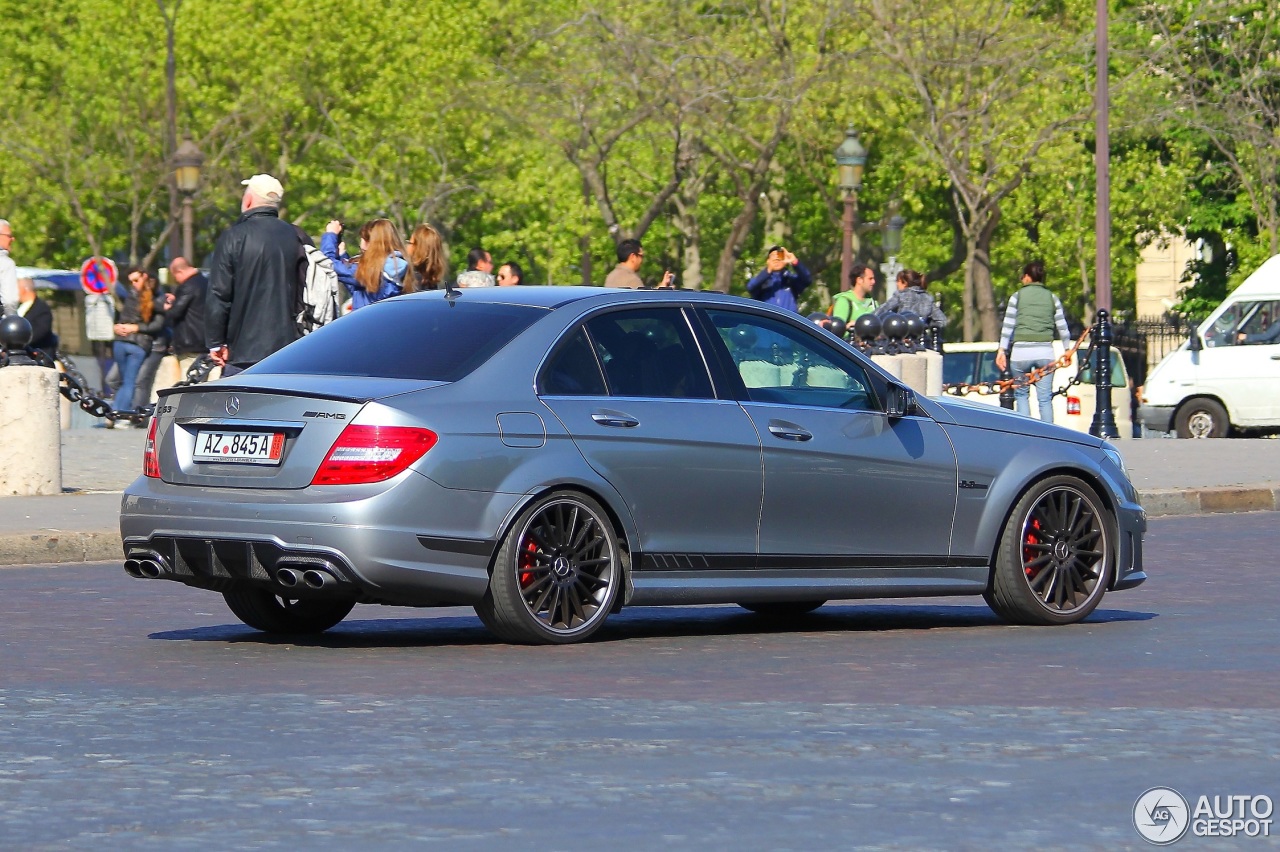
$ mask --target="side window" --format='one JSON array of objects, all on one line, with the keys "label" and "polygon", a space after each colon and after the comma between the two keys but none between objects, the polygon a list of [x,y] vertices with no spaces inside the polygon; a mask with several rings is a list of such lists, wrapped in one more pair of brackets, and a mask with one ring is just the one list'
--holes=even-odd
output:
[{"label": "side window", "polygon": [[[1277,312],[1280,302],[1272,301],[1247,303],[1243,310],[1237,337],[1238,342],[1248,344],[1271,343],[1280,342],[1280,325],[1276,325],[1280,318]],[[1244,334],[1247,339],[1240,340],[1238,335]]]},{"label": "side window", "polygon": [[583,330],[579,328],[567,341],[558,348],[544,369],[542,377],[542,393],[549,395],[578,396],[606,396],[607,392],[599,365]]},{"label": "side window", "polygon": [[1208,347],[1248,344],[1280,343],[1280,301],[1244,301],[1233,304],[1220,315],[1204,336],[1204,342]]},{"label": "side window", "polygon": [[679,308],[650,308],[610,312],[591,318],[586,326],[596,354],[603,367],[610,394],[614,396],[662,398],[713,398],[713,393],[710,379],[685,316]]},{"label": "side window", "polygon": [[842,358],[814,335],[768,317],[734,311],[710,310],[706,312],[717,331],[741,377],[751,401],[860,410],[879,410],[865,370],[852,359]]}]

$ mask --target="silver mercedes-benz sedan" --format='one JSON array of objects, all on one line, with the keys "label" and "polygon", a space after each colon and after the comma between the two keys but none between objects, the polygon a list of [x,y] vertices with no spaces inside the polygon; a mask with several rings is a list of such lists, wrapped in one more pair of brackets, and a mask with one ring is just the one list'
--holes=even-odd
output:
[{"label": "silver mercedes-benz sedan", "polygon": [[517,287],[414,294],[366,307],[309,335],[234,378],[162,392],[146,445],[143,474],[123,494],[121,524],[127,573],[217,591],[242,622],[267,632],[308,633],[336,626],[357,603],[417,606],[470,605],[499,638],[533,644],[584,640],[624,606],[733,603],[772,617],[805,613],[832,599],[980,594],[1003,619],[1020,624],[1067,624],[1086,618],[1106,592],[1142,583],[1141,544],[1146,518],[1117,452],[1104,441],[998,409],[920,397],[840,340],[794,314],[722,294],[565,287]]}]

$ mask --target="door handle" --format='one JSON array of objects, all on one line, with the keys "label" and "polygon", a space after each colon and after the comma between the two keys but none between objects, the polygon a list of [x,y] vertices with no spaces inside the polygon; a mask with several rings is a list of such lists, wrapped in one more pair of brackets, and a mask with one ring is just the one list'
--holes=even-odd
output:
[{"label": "door handle", "polygon": [[628,428],[639,426],[640,421],[624,413],[610,410],[601,410],[592,413],[591,418],[598,424],[603,426]]},{"label": "door handle", "polygon": [[799,441],[807,441],[812,439],[812,433],[794,424],[784,423],[775,421],[770,423],[768,427],[769,432],[776,437],[786,440]]},{"label": "door handle", "polygon": [[1272,360],[1280,360],[1280,354],[1275,354],[1277,355],[1271,355],[1270,358]]}]

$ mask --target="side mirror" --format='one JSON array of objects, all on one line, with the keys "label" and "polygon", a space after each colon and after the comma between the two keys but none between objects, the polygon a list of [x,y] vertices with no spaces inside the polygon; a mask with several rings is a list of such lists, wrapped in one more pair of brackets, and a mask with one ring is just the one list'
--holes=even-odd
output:
[{"label": "side mirror", "polygon": [[1193,326],[1190,331],[1188,342],[1188,350],[1194,352],[1200,352],[1203,348],[1203,342],[1198,332],[1198,328]]},{"label": "side mirror", "polygon": [[900,418],[916,413],[917,407],[915,394],[911,389],[891,382],[888,386],[886,413],[890,419]]}]

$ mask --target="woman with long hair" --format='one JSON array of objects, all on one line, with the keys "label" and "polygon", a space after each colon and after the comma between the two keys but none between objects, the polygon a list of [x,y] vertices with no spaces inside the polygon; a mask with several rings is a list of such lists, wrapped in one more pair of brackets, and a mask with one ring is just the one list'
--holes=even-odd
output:
[{"label": "woman with long hair", "polygon": [[414,229],[408,242],[408,257],[411,273],[405,281],[404,292],[408,293],[423,290],[435,290],[439,288],[446,271],[446,254],[443,241],[438,231],[428,224],[422,223]]},{"label": "woman with long hair", "polygon": [[[151,350],[155,338],[163,333],[165,321],[163,313],[156,297],[156,281],[146,270],[139,267],[131,267],[125,275],[129,283],[117,320],[114,326],[113,357],[120,368],[121,384],[114,397],[114,408],[118,411],[133,411],[139,373]],[[116,421],[117,425],[129,426],[128,421]]]},{"label": "woman with long hair", "polygon": [[353,261],[338,244],[344,227],[338,219],[329,222],[322,237],[321,250],[331,261],[336,274],[351,295],[353,310],[400,294],[408,264],[404,256],[404,246],[394,225],[388,219],[381,218],[365,223],[360,232],[361,255]]}]

